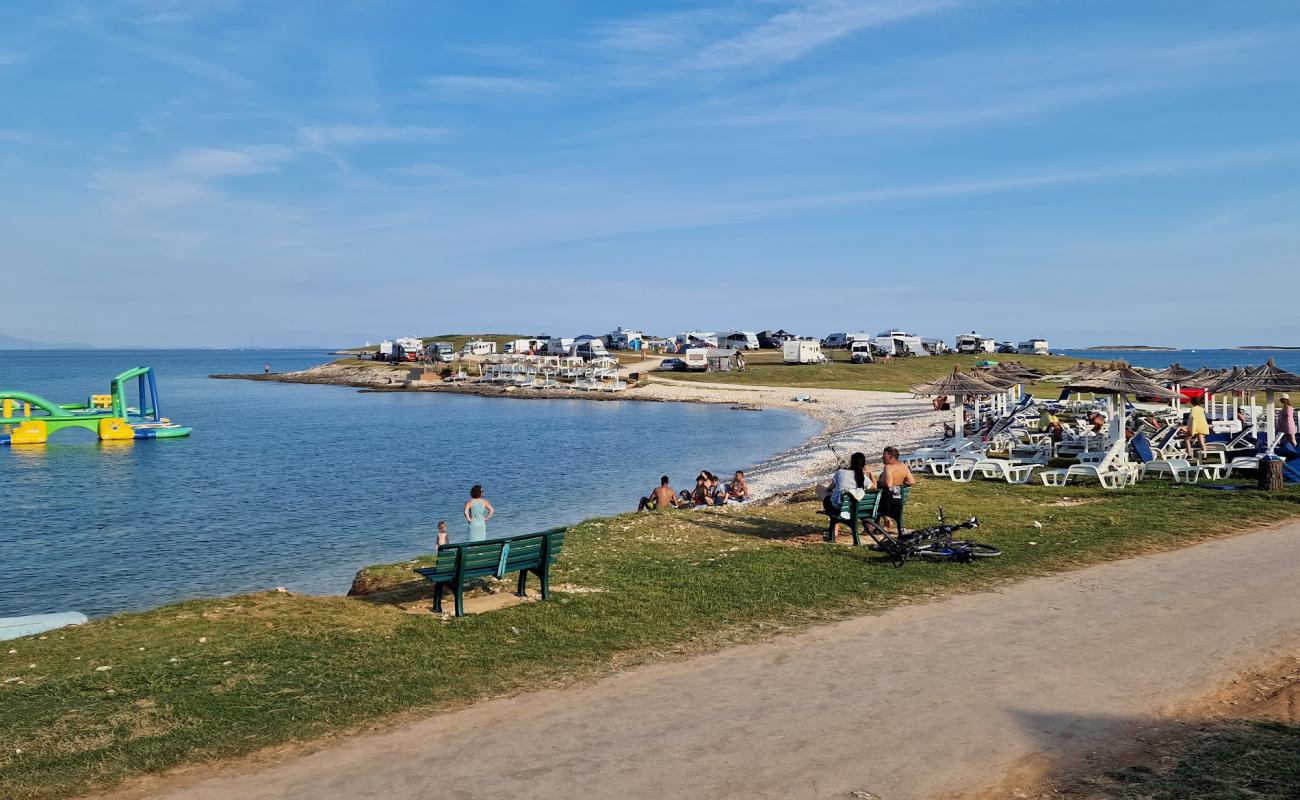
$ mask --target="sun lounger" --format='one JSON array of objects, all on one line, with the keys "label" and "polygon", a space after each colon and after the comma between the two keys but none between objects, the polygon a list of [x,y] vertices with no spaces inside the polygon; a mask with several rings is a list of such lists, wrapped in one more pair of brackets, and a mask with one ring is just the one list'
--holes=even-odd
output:
[{"label": "sun lounger", "polygon": [[1186,459],[1158,459],[1142,465],[1140,472],[1141,478],[1166,475],[1170,477],[1177,483],[1197,483],[1202,473],[1202,466],[1192,464]]},{"label": "sun lounger", "polygon": [[1066,468],[1046,470],[1038,473],[1040,479],[1045,486],[1062,487],[1067,486],[1071,478],[1089,478],[1097,480],[1104,489],[1122,489],[1136,482],[1139,470],[1134,466],[1116,467],[1106,467],[1093,464],[1075,464]]},{"label": "sun lounger", "polygon": [[1013,484],[1024,484],[1030,481],[1035,470],[1045,465],[1034,462],[1020,462],[1007,459],[986,458],[978,461],[963,461],[950,467],[948,473],[951,480],[955,482],[968,482],[977,474],[987,479],[1001,479]]}]

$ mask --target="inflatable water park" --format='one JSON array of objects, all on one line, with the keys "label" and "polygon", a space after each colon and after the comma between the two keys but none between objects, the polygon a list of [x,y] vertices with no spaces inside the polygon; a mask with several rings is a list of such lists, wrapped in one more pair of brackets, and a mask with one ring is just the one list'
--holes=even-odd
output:
[{"label": "inflatable water park", "polygon": [[57,404],[31,393],[0,390],[0,445],[42,445],[59,430],[78,428],[93,431],[101,441],[172,438],[188,436],[192,429],[175,423],[160,414],[156,377],[152,367],[135,367],[112,378],[108,394],[91,394],[84,403]]}]

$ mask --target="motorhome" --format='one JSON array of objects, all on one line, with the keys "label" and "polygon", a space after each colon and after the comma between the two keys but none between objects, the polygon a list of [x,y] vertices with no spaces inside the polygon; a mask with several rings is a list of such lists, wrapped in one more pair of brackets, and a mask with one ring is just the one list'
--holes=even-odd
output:
[{"label": "motorhome", "polygon": [[784,342],[782,346],[784,364],[818,364],[826,361],[821,344],[815,340],[805,339],[789,339]]},{"label": "motorhome", "polygon": [[539,353],[546,350],[547,340],[538,338],[521,338],[505,343],[502,349],[503,353],[520,354]]},{"label": "motorhome", "polygon": [[449,362],[453,360],[454,356],[454,350],[450,342],[434,342],[425,346],[424,350],[426,357],[435,362]]},{"label": "motorhome", "polygon": [[566,356],[574,343],[574,339],[570,337],[552,337],[547,340],[546,349],[546,354],[551,355]]},{"label": "motorhome", "polygon": [[1050,355],[1047,339],[1031,339],[1019,343],[1017,350],[1018,353],[1024,355]]},{"label": "motorhome", "polygon": [[683,351],[682,358],[685,364],[685,369],[691,371],[703,371],[708,369],[709,362],[708,357],[709,351],[713,348],[697,347],[692,347]]},{"label": "motorhome", "polygon": [[592,337],[590,338],[578,338],[571,346],[568,355],[581,358],[585,361],[590,361],[594,359],[608,357],[608,351],[600,338]]},{"label": "motorhome", "polygon": [[497,346],[496,342],[474,339],[466,342],[461,351],[463,355],[476,356],[492,355],[497,353]]},{"label": "motorhome", "polygon": [[932,356],[946,355],[953,351],[949,348],[944,340],[940,339],[922,337],[921,342],[923,349]]},{"label": "motorhome", "polygon": [[996,344],[995,351],[996,353],[1005,354],[1014,354],[1018,352],[1017,346],[1015,342],[1003,341]]},{"label": "motorhome", "polygon": [[972,330],[970,333],[959,334],[955,339],[956,352],[961,354],[990,353],[996,352],[997,342],[993,339],[981,336]]},{"label": "motorhome", "polygon": [[717,333],[700,331],[690,331],[677,334],[675,339],[679,353],[686,349],[719,347],[719,339]]},{"label": "motorhome", "polygon": [[643,348],[644,334],[640,331],[625,329],[620,327],[605,336],[605,341],[609,349],[616,350],[624,350],[639,351]]},{"label": "motorhome", "polygon": [[849,348],[851,362],[857,364],[870,363],[874,362],[874,358],[872,354],[872,344],[868,341],[854,341]]},{"label": "motorhome", "polygon": [[395,347],[395,342],[391,340],[384,340],[379,343],[378,347],[373,356],[373,359],[379,361],[392,361]]},{"label": "motorhome", "polygon": [[930,355],[924,348],[919,337],[901,330],[892,329],[882,332],[870,340],[874,351],[881,355],[896,357],[915,356],[926,356]]},{"label": "motorhome", "polygon": [[830,349],[835,349],[848,348],[854,341],[870,341],[870,335],[863,332],[855,332],[851,333],[832,333],[823,339],[821,343],[823,347]]},{"label": "motorhome", "polygon": [[393,356],[392,360],[413,362],[418,360],[423,352],[423,343],[420,339],[412,337],[407,337],[394,340]]},{"label": "motorhome", "polygon": [[749,331],[733,331],[722,336],[719,340],[719,346],[723,348],[730,348],[744,350],[759,350],[759,342],[756,333]]}]

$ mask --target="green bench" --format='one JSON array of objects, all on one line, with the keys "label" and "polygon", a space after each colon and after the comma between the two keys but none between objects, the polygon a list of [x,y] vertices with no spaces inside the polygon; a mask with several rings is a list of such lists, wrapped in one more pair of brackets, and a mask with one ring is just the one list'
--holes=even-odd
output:
[{"label": "green bench", "polygon": [[456,617],[463,616],[464,588],[466,581],[478,578],[493,577],[500,579],[513,572],[519,572],[517,595],[524,597],[528,572],[536,574],[540,578],[542,599],[550,599],[549,583],[550,569],[562,551],[566,528],[557,528],[541,532],[474,542],[449,543],[439,547],[434,566],[415,568],[415,572],[434,584],[434,611],[442,612],[442,597],[445,589],[451,588],[454,595]]},{"label": "green bench", "polygon": [[[849,524],[854,546],[861,546],[860,522],[867,521],[876,522],[880,516],[881,492],[873,490],[865,492],[861,501],[857,500],[847,491],[842,493],[840,516],[830,518],[826,535],[827,541],[835,542],[836,538],[835,533],[836,523]],[[910,492],[910,487],[901,487],[902,505],[905,508]],[[895,520],[898,531],[902,531],[902,509]]]}]

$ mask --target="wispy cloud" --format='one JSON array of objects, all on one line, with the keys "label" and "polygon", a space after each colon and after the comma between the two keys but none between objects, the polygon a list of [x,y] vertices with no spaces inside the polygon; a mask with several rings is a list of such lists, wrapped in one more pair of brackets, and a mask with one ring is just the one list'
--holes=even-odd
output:
[{"label": "wispy cloud", "polygon": [[197,148],[184,151],[173,160],[172,167],[178,174],[199,178],[216,178],[255,175],[276,171],[282,162],[294,156],[294,151],[287,147],[276,145],[262,145],[235,150],[210,148]]},{"label": "wispy cloud", "polygon": [[449,167],[434,162],[418,162],[391,168],[390,173],[420,177],[443,178],[455,177],[459,175],[458,171]]},{"label": "wispy cloud", "polygon": [[196,19],[218,14],[228,13],[245,4],[245,0],[129,0],[125,5],[126,16],[138,22],[153,25],[174,25],[188,23]]},{"label": "wispy cloud", "polygon": [[860,31],[929,15],[958,6],[958,0],[808,0],[732,37],[715,42],[682,61],[682,66],[692,69],[725,69],[784,64],[801,58],[820,47]]},{"label": "wispy cloud", "polygon": [[681,50],[691,45],[699,43],[709,30],[726,21],[739,21],[739,14],[735,10],[704,8],[679,12],[604,22],[593,28],[591,32],[598,47],[637,53],[658,53]]},{"label": "wispy cloud", "polygon": [[30,54],[26,52],[10,49],[0,48],[0,73],[4,73],[21,64],[30,60]]},{"label": "wispy cloud", "polygon": [[441,97],[460,100],[480,98],[487,96],[545,94],[555,91],[559,86],[551,81],[531,78],[499,76],[461,75],[444,75],[426,79],[425,84]]},{"label": "wispy cloud", "polygon": [[336,146],[343,147],[355,147],[378,144],[409,143],[426,143],[444,139],[450,134],[447,129],[435,127],[341,124],[310,126],[302,127],[299,132],[303,140],[308,146],[320,148]]}]

